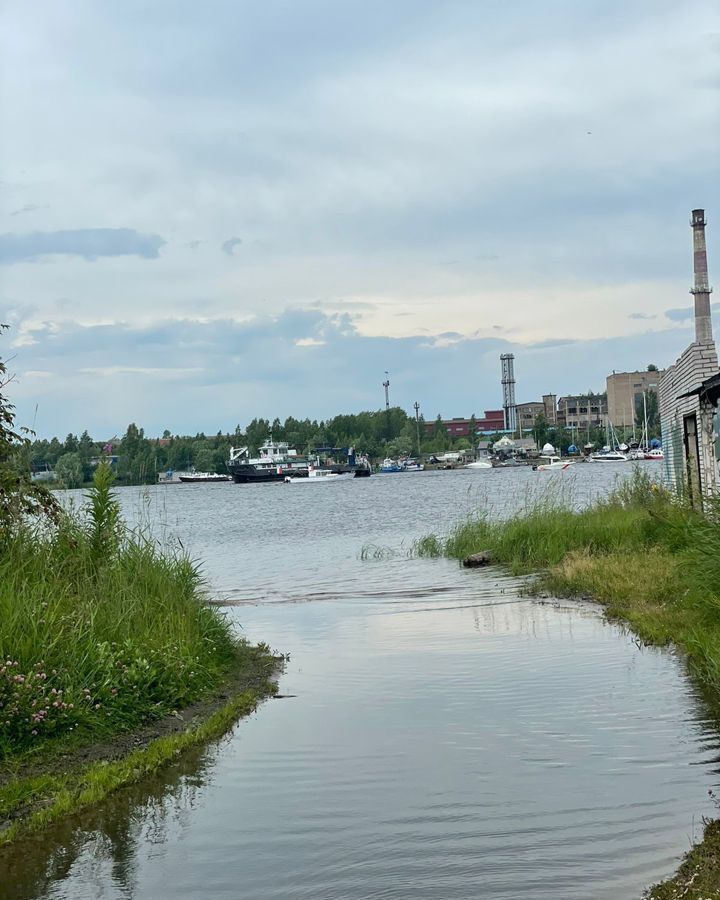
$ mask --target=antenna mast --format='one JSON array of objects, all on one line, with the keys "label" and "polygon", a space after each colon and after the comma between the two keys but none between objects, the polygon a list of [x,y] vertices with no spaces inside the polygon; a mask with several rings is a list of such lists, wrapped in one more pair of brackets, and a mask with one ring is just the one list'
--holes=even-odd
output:
[{"label": "antenna mast", "polygon": [[416,426],[417,444],[417,453],[419,458],[421,453],[420,434],[419,412],[420,408],[419,404],[416,400],[413,407],[415,411]]},{"label": "antenna mast", "polygon": [[389,390],[390,382],[388,377],[389,373],[385,371],[386,380],[383,383],[384,390],[385,394],[385,407],[388,412],[390,408],[389,397]]},{"label": "antenna mast", "polygon": [[517,426],[515,391],[514,360],[514,354],[502,354],[500,358],[501,360],[501,369],[502,377],[501,381],[503,392],[503,405],[505,430],[514,434],[516,430]]}]

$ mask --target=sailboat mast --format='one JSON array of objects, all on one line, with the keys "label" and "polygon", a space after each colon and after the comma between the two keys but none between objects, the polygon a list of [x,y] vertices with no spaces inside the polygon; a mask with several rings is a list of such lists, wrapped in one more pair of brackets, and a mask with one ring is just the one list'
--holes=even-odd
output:
[{"label": "sailboat mast", "polygon": [[648,427],[647,410],[646,393],[647,392],[643,391],[643,400],[644,420],[644,424],[645,446],[649,448],[649,438]]}]

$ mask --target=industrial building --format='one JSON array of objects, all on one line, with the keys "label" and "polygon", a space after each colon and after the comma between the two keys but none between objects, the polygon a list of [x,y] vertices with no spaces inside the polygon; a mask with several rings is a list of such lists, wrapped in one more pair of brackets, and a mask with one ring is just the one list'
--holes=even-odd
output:
[{"label": "industrial building", "polygon": [[[478,418],[474,417],[468,418],[459,417],[446,420],[442,420],[442,425],[446,428],[448,435],[455,438],[464,437],[470,437],[474,418],[475,434],[493,434],[505,431],[505,415],[503,410],[486,410],[484,416]],[[436,422],[424,422],[426,434],[432,434]]]},{"label": "industrial building", "polygon": [[570,428],[605,427],[607,423],[608,411],[607,399],[605,394],[588,394],[564,396],[557,399],[557,425]]},{"label": "industrial building", "polygon": [[643,404],[643,395],[649,392],[658,393],[660,380],[663,373],[659,371],[638,371],[634,372],[614,372],[606,378],[607,398],[607,414],[612,425],[632,427],[633,423],[642,412]]},{"label": "industrial building", "polygon": [[531,401],[533,402],[518,404],[516,407],[516,418],[519,431],[526,432],[533,429],[539,416],[544,416],[547,421],[546,408],[544,402]]}]

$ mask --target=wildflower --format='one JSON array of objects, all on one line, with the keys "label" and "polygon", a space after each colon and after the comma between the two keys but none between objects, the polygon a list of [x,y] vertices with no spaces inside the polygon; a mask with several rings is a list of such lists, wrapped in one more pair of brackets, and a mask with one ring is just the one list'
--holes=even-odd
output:
[{"label": "wildflower", "polygon": [[31,733],[34,737],[35,736],[38,734],[38,731],[35,729],[33,729]]}]

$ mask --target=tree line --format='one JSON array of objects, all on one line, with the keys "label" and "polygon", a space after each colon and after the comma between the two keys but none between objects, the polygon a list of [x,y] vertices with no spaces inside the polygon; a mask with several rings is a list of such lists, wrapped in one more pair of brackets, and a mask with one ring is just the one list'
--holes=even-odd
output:
[{"label": "tree line", "polygon": [[[495,440],[502,434],[475,436],[475,418],[470,417],[470,436],[450,436],[439,414],[430,427],[421,415],[418,420],[397,406],[390,409],[338,415],[325,421],[289,417],[284,420],[255,418],[243,430],[239,425],[231,433],[175,435],[166,429],[160,438],[146,436],[143,429],[132,422],[121,437],[98,440],[85,431],[79,436],[69,433],[64,440],[33,440],[26,449],[27,459],[33,470],[53,469],[58,479],[67,487],[77,487],[91,480],[94,468],[102,454],[112,458],[118,482],[124,484],[155,483],[159,472],[193,470],[203,472],[226,473],[231,447],[248,446],[254,454],[270,434],[276,440],[286,441],[303,455],[318,447],[343,448],[351,447],[375,460],[418,454],[425,456],[453,450],[474,450],[480,441]],[[565,451],[575,442],[581,447],[587,440],[599,446],[605,443],[605,431],[599,428],[581,429],[578,435],[567,429],[550,426],[541,414],[530,434],[540,448],[548,442]],[[651,416],[654,427],[657,414],[654,407]],[[651,437],[660,429],[651,428]]]},{"label": "tree line", "polygon": [[192,470],[207,472],[226,473],[231,447],[248,446],[254,454],[271,434],[274,440],[286,441],[301,454],[318,447],[343,448],[353,447],[373,459],[413,454],[419,452],[423,454],[439,453],[454,448],[471,448],[470,440],[451,438],[439,417],[429,433],[422,415],[417,421],[398,406],[386,410],[339,415],[325,421],[289,417],[282,421],[278,419],[254,418],[244,430],[238,425],[233,432],[210,435],[201,432],[194,435],[174,435],[166,429],[160,438],[147,437],[143,429],[132,422],[121,437],[98,440],[85,431],[79,436],[69,433],[65,439],[33,440],[26,451],[32,470],[53,469],[64,485],[75,487],[89,481],[100,455],[112,457],[119,484],[154,483],[159,472]]}]

